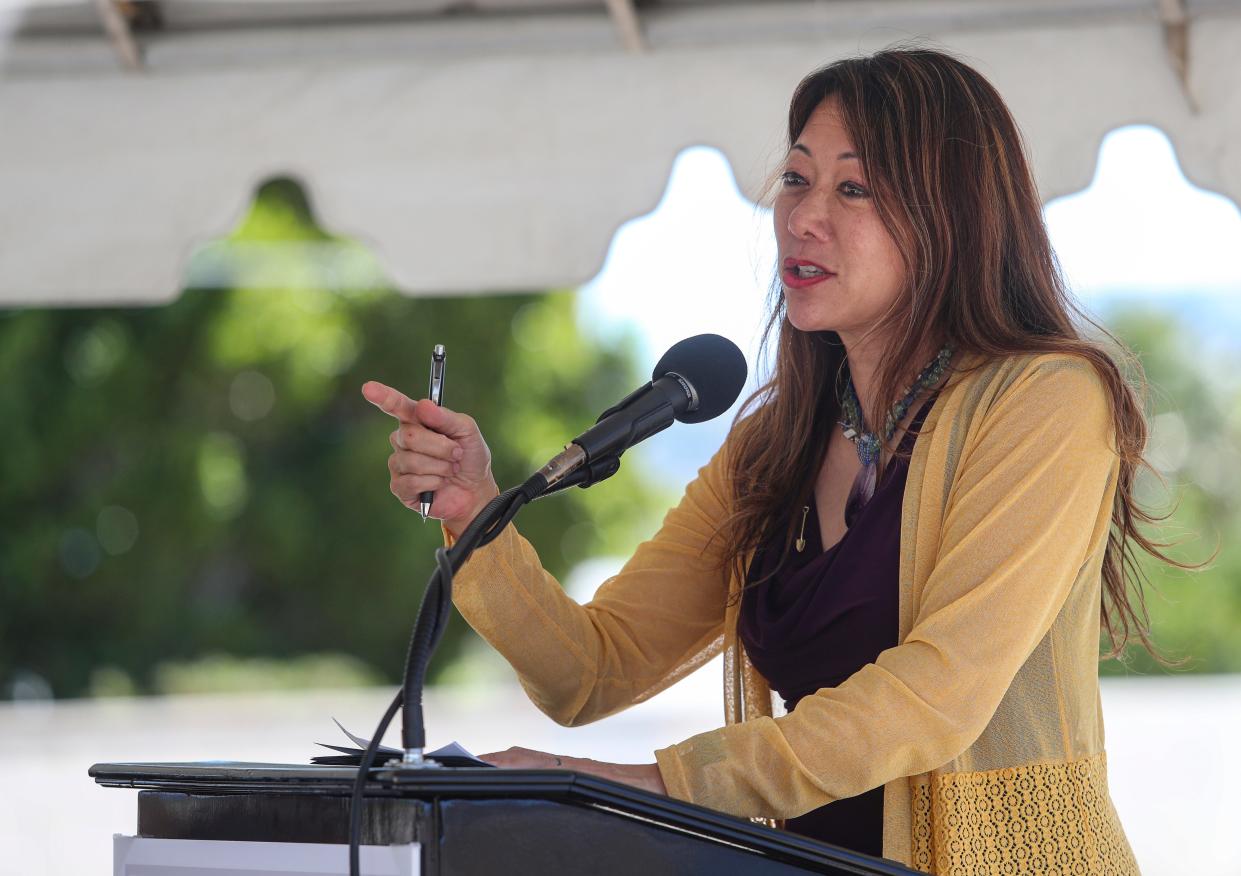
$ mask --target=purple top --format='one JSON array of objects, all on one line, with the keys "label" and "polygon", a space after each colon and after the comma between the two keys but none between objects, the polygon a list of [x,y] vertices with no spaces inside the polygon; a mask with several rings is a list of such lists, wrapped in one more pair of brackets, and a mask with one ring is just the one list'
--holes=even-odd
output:
[{"label": "purple top", "polygon": [[[781,566],[776,554],[782,546],[783,528],[757,550],[747,576],[748,584],[780,567],[775,576],[744,591],[737,631],[751,662],[783,700],[791,713],[803,697],[840,684],[884,651],[898,644],[898,587],[901,513],[908,461],[893,456],[876,485],[875,493],[839,542],[824,551],[813,496],[805,519],[803,551],[791,551]],[[878,857],[882,851],[883,786],[855,797],[839,800],[787,821],[786,829],[835,845]],[[936,392],[921,407],[910,426],[920,426],[937,396]],[[900,449],[910,451],[914,436],[906,432]],[[801,518],[802,508],[796,508],[794,518]]]}]

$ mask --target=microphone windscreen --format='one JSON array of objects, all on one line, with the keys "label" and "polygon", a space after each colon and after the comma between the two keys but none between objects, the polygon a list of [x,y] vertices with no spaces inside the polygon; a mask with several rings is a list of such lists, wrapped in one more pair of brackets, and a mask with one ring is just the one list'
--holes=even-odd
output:
[{"label": "microphone windscreen", "polygon": [[747,376],[747,365],[743,354],[733,342],[717,334],[702,334],[682,340],[671,347],[657,363],[652,373],[652,380],[656,380],[673,371],[691,384],[699,399],[698,408],[676,416],[678,422],[695,423],[713,419],[728,410],[739,396]]}]

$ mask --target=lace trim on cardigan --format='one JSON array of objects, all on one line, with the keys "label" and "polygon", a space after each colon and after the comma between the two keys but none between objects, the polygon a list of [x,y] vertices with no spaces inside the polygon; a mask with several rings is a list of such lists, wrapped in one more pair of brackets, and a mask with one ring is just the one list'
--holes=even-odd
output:
[{"label": "lace trim on cardigan", "polygon": [[1106,788],[1106,754],[1101,753],[1065,763],[1040,764],[982,772],[928,774],[912,778],[912,867],[939,876],[1023,876],[1027,874],[1082,874],[1086,876],[1138,876],[1139,871]]}]

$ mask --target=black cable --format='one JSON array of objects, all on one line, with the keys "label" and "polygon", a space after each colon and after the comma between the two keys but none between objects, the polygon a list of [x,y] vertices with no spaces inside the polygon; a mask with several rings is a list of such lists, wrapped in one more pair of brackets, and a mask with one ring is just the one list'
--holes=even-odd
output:
[{"label": "black cable", "polygon": [[[446,629],[451,616],[451,588],[453,576],[475,549],[493,541],[513,519],[520,508],[540,495],[548,487],[545,478],[537,473],[523,484],[496,497],[480,512],[450,549],[438,548],[436,552],[436,567],[424,592],[407,655],[405,680],[382,717],[361,759],[351,793],[349,841],[350,876],[360,876],[360,843],[365,784],[373,765],[380,743],[397,712],[404,708],[403,741],[405,749],[426,747],[421,697],[428,662]],[[416,693],[407,706],[407,692],[412,690]],[[416,745],[409,744],[411,739],[418,740]]]},{"label": "black cable", "polygon": [[362,757],[351,793],[349,843],[349,863],[351,876],[360,876],[360,849],[364,791],[366,780],[372,767],[381,739],[392,719],[400,708],[403,700],[403,691],[398,691],[382,717],[378,729],[370,741]]}]

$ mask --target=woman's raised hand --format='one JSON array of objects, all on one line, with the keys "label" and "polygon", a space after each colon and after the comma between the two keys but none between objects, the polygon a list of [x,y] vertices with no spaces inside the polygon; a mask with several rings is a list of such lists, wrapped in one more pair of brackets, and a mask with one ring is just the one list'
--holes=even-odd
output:
[{"label": "woman's raised hand", "polygon": [[399,391],[375,381],[369,381],[361,388],[365,398],[398,421],[398,428],[389,436],[393,452],[389,457],[390,491],[407,507],[416,509],[421,492],[435,491],[430,515],[442,520],[450,532],[458,536],[490,500],[499,494],[491,469],[491,454],[474,419],[423,399],[415,402]]}]

